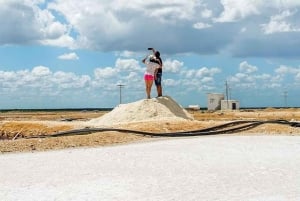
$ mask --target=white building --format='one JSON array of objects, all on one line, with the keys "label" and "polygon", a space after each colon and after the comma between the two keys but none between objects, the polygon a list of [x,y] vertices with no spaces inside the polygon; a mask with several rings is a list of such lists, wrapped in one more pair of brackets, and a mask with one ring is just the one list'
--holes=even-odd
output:
[{"label": "white building", "polygon": [[240,106],[239,101],[235,100],[221,100],[221,110],[239,110]]},{"label": "white building", "polygon": [[221,108],[221,100],[224,100],[224,96],[223,94],[215,93],[208,93],[207,96],[208,100],[207,98],[207,109],[210,110],[220,110]]},{"label": "white building", "polygon": [[200,110],[200,106],[198,105],[188,105],[188,109],[193,110]]}]

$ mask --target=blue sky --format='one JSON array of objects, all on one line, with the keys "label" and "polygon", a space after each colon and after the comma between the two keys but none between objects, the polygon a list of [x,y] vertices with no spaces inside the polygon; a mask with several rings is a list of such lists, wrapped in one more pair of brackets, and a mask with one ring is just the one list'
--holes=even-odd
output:
[{"label": "blue sky", "polygon": [[[198,104],[202,107],[207,107],[207,93],[225,93],[225,81],[229,83],[231,99],[239,100],[241,107],[300,107],[300,0],[294,0],[192,0],[188,1],[174,0],[150,0],[146,1],[136,0],[125,1],[117,0],[83,0],[79,1],[69,0],[0,0],[0,109],[45,108],[88,108],[115,107],[119,102],[119,91],[118,84],[124,84],[122,91],[123,104],[146,98],[143,78],[144,66],[141,61],[145,55],[149,54],[148,47],[154,47],[160,51],[163,59],[163,93],[172,97],[183,106]],[[156,96],[155,87],[152,87],[152,97]]]}]

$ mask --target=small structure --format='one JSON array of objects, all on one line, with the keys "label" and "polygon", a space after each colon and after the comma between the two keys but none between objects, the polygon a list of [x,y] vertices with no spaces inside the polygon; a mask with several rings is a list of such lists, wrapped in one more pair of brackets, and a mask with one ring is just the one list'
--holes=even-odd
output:
[{"label": "small structure", "polygon": [[207,109],[210,110],[220,110],[221,108],[221,100],[224,100],[224,96],[223,94],[215,93],[208,93],[207,96],[208,94],[207,99],[208,97],[207,102]]},{"label": "small structure", "polygon": [[235,100],[221,100],[221,110],[239,110],[240,106],[239,101]]},{"label": "small structure", "polygon": [[188,108],[190,110],[196,110],[194,111],[199,110],[200,110],[200,106],[198,105],[189,105]]}]

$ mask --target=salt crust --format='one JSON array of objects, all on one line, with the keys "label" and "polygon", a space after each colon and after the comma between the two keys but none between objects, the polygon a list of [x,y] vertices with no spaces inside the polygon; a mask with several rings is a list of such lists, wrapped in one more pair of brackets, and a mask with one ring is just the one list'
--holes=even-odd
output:
[{"label": "salt crust", "polygon": [[116,107],[110,112],[98,118],[93,119],[86,123],[92,126],[107,126],[119,124],[124,124],[137,122],[158,121],[174,121],[193,120],[193,117],[181,106],[169,96],[163,96],[156,98],[148,99],[144,99],[134,102],[126,104],[121,104]]}]

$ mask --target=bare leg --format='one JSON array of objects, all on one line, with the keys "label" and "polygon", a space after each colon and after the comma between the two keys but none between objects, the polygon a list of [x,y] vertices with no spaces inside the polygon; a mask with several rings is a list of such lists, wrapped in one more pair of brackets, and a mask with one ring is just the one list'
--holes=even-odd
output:
[{"label": "bare leg", "polygon": [[148,99],[150,99],[151,95],[151,90],[153,82],[153,80],[145,80],[146,90],[146,94]]},{"label": "bare leg", "polygon": [[157,92],[158,96],[162,96],[162,89],[161,85],[156,86],[157,88]]}]

